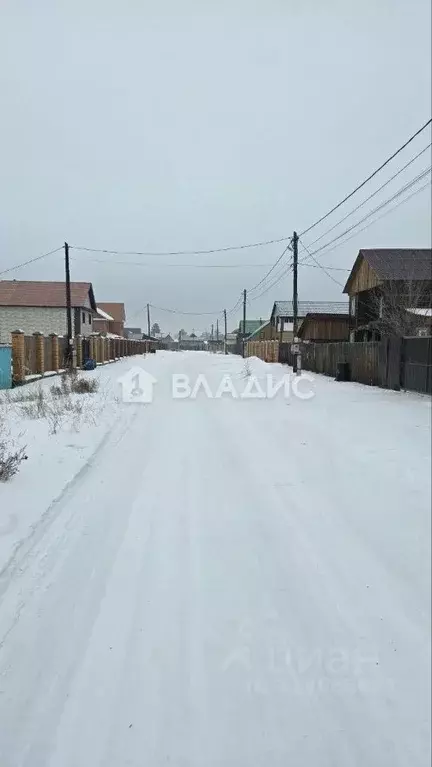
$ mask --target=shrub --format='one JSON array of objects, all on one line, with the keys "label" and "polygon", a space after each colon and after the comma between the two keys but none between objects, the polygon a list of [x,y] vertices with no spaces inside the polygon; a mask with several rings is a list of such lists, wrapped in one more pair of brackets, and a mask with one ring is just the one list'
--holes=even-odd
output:
[{"label": "shrub", "polygon": [[93,393],[97,391],[99,387],[99,381],[95,378],[89,378],[77,377],[71,384],[71,389],[73,393],[80,394],[89,393]]},{"label": "shrub", "polygon": [[6,435],[1,423],[0,424],[0,481],[5,482],[15,475],[18,472],[21,462],[27,459],[24,447],[20,448],[16,447],[13,442],[9,440],[8,435]]}]

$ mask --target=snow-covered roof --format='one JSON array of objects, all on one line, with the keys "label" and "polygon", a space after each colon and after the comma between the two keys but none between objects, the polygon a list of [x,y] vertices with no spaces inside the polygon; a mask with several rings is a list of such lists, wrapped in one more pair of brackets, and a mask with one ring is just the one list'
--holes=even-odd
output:
[{"label": "snow-covered roof", "polygon": [[107,313],[103,311],[100,307],[97,307],[96,311],[97,313],[102,319],[110,321],[114,321],[113,317]]},{"label": "snow-covered roof", "polygon": [[[307,313],[334,314],[348,314],[348,301],[339,302],[321,301],[298,301],[298,317],[305,317]],[[273,307],[272,316],[285,317],[293,317],[293,301],[276,301]]]}]

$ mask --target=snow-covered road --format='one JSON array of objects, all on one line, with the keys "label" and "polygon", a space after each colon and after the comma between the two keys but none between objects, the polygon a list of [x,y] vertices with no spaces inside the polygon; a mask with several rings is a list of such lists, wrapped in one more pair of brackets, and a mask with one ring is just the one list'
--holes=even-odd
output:
[{"label": "snow-covered road", "polygon": [[[202,353],[159,353],[139,362],[158,379],[152,405],[123,404],[100,446],[30,532],[0,577],[0,767],[288,767],[426,767],[429,763],[430,404],[426,398],[336,382],[317,375],[313,400],[216,399],[172,400],[170,374],[185,372],[193,378],[204,372],[214,391],[225,372],[231,374],[240,392],[244,385],[242,359]],[[283,374],[282,366],[251,362],[253,372]],[[105,368],[114,380],[129,367],[127,360]]]}]

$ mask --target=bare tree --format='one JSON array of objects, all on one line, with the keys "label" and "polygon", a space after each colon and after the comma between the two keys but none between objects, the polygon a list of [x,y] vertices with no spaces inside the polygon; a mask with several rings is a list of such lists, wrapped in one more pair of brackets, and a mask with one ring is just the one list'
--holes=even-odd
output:
[{"label": "bare tree", "polygon": [[417,335],[420,328],[426,326],[425,316],[418,310],[431,308],[431,282],[418,280],[408,280],[404,281],[391,281],[385,282],[370,296],[370,303],[371,315],[376,318],[369,325],[384,335],[393,335],[404,336]]}]

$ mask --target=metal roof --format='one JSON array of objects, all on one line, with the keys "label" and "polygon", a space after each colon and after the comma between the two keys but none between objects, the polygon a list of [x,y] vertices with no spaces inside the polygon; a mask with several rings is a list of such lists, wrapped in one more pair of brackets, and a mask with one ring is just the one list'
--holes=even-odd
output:
[{"label": "metal roof", "polygon": [[[348,314],[348,302],[308,301],[298,301],[298,318],[304,318],[308,313],[321,314]],[[273,307],[272,316],[281,317],[293,317],[293,301],[276,301]]]},{"label": "metal roof", "polygon": [[380,280],[432,280],[432,249],[397,249],[387,248],[385,249],[360,249],[352,270],[344,289],[346,293],[362,259],[365,259]]}]

